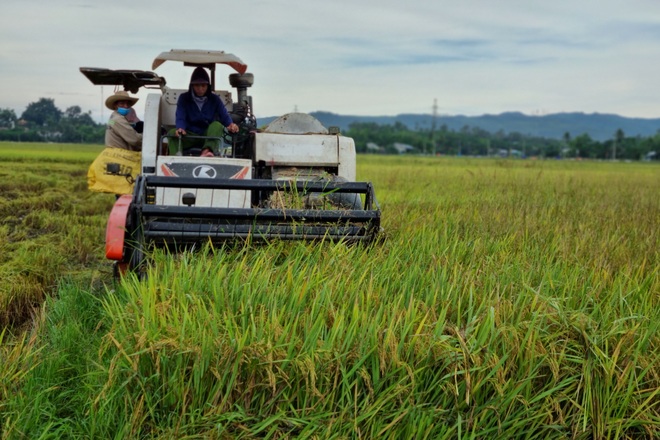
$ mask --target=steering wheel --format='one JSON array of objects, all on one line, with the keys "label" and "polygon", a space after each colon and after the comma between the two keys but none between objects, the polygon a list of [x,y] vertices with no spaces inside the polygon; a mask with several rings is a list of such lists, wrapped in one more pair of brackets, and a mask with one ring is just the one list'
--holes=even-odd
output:
[{"label": "steering wheel", "polygon": [[241,153],[238,157],[242,156],[243,150],[246,142],[249,136],[250,132],[256,129],[256,119],[252,114],[242,119],[238,125],[239,129],[235,134],[228,131],[227,127],[224,127],[223,132],[223,139],[226,144],[231,145],[232,153],[232,157],[237,157],[237,153]]}]

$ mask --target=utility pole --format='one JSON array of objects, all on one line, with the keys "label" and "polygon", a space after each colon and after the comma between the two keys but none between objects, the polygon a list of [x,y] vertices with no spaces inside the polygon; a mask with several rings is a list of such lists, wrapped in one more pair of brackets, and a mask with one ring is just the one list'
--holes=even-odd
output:
[{"label": "utility pole", "polygon": [[434,98],[434,103],[432,109],[433,109],[432,120],[431,131],[430,138],[431,136],[432,151],[432,155],[435,156],[436,154],[436,150],[435,133],[437,118],[437,98]]}]

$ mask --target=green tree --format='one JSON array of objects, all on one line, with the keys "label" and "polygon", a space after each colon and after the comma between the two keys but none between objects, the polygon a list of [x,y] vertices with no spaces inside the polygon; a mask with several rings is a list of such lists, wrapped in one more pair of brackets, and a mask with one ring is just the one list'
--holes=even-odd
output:
[{"label": "green tree", "polygon": [[91,116],[91,111],[83,113],[80,106],[73,106],[66,109],[62,117],[69,120],[71,122],[75,123],[75,125],[88,125],[93,126],[97,125],[93,120]]},{"label": "green tree", "polygon": [[638,136],[634,137],[630,137],[626,138],[623,142],[622,154],[621,158],[632,160],[642,160],[646,153],[648,153],[648,142],[644,142],[644,139]]},{"label": "green tree", "polygon": [[570,145],[569,150],[569,155],[573,157],[590,157],[595,146],[595,143],[589,135],[585,133],[578,136],[574,138]]},{"label": "green tree", "polygon": [[5,128],[14,128],[17,121],[17,117],[15,111],[12,109],[7,108],[5,109],[0,109],[0,127]]},{"label": "green tree", "polygon": [[39,101],[30,103],[22,114],[21,118],[38,127],[53,127],[58,124],[62,116],[62,111],[55,106],[53,99],[47,98],[40,98]]},{"label": "green tree", "polygon": [[91,116],[91,112],[84,113],[79,106],[72,106],[65,110],[60,121],[58,130],[61,135],[60,139],[62,142],[83,143],[89,142],[93,143],[102,142],[104,129],[103,126],[94,122]]}]

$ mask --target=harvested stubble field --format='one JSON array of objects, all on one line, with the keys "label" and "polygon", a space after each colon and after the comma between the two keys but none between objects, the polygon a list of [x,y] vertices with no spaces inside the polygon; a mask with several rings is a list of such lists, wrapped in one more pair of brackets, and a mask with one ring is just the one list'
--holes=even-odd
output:
[{"label": "harvested stubble field", "polygon": [[114,197],[86,192],[85,171],[100,148],[36,144],[0,144],[0,365],[0,438],[523,438],[656,438],[660,436],[660,274],[659,269],[660,167],[649,164],[360,156],[358,160],[358,178],[373,181],[382,209],[386,240],[372,247],[300,243],[213,249],[173,256],[155,252],[147,281],[128,278],[113,285],[110,265],[103,260],[104,227]]}]

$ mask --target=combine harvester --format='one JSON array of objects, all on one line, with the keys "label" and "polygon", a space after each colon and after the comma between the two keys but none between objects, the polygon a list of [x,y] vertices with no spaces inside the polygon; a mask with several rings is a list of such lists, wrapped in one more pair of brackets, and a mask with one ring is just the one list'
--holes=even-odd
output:
[{"label": "combine harvester", "polygon": [[[212,90],[222,98],[233,120],[241,128],[235,135],[228,132],[218,141],[220,146],[213,157],[199,157],[199,151],[193,151],[191,156],[182,155],[181,148],[176,155],[168,155],[166,131],[174,127],[177,99],[186,90],[167,87],[165,79],[150,71],[132,70],[115,70],[83,67],[79,69],[94,85],[113,85],[136,94],[141,87],[160,90],[148,95],[145,103],[141,171],[136,180],[133,194],[120,196],[112,209],[106,231],[106,258],[116,261],[116,274],[143,270],[146,251],[155,245],[172,250],[199,244],[243,240],[257,241],[274,239],[289,240],[325,240],[353,242],[372,242],[380,232],[380,212],[371,182],[356,182],[356,155],[353,139],[340,135],[338,130],[327,130],[318,120],[307,114],[293,113],[281,117],[262,129],[258,129],[251,98],[246,91],[253,83],[253,76],[239,57],[220,51],[173,50],[159,54],[153,62],[153,70],[168,60],[192,67],[202,66],[210,71]],[[237,72],[229,74],[229,83],[236,90],[235,101],[231,92],[216,89],[216,65],[227,65]],[[108,165],[108,173],[117,172]]]}]

